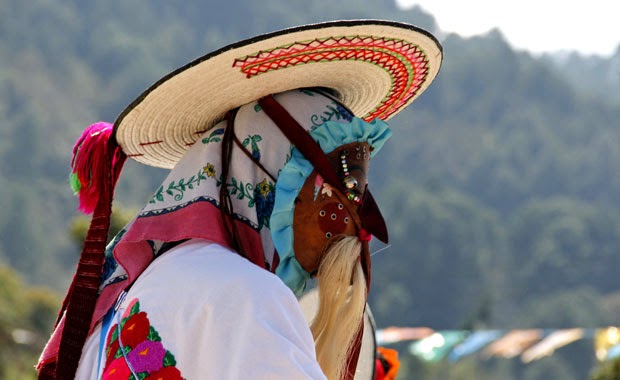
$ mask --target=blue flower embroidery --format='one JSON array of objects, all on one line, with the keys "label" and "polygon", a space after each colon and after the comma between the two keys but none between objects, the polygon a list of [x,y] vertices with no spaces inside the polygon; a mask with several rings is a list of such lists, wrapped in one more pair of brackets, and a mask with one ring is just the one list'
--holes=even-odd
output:
[{"label": "blue flower embroidery", "polygon": [[353,118],[353,114],[351,112],[341,105],[337,103],[336,104],[336,108],[338,113],[341,117],[349,122],[351,122]]},{"label": "blue flower embroidery", "polygon": [[275,197],[275,185],[265,179],[254,187],[254,197],[256,208],[258,223],[258,227],[259,231],[263,226],[269,227],[269,220],[273,209]]}]

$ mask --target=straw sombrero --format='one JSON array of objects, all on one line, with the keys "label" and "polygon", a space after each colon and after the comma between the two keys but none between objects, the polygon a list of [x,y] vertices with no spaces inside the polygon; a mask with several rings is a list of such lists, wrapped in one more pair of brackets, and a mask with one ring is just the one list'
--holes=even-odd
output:
[{"label": "straw sombrero", "polygon": [[304,87],[324,87],[333,90],[339,100],[358,116],[367,120],[378,118],[386,120],[398,113],[424,91],[438,73],[442,60],[442,48],[436,39],[429,33],[412,25],[389,21],[365,20],[347,20],[307,25],[266,34],[229,45],[199,58],[165,76],[145,91],[122,112],[115,123],[115,138],[125,154],[144,164],[165,168],[172,168],[199,136],[223,118],[226,112],[266,95]]}]

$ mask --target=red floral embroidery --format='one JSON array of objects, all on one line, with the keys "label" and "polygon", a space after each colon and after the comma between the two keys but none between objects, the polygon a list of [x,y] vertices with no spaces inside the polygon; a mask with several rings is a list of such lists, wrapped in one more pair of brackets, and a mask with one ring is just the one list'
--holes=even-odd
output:
[{"label": "red floral embroidery", "polygon": [[118,338],[111,343],[109,341],[107,347],[107,353],[106,366],[108,365],[115,359],[116,355],[120,348]]},{"label": "red floral embroidery", "polygon": [[145,380],[183,380],[181,374],[177,368],[173,367],[164,367],[158,371],[153,373],[148,376]]},{"label": "red floral embroidery", "polygon": [[239,67],[248,79],[266,72],[308,63],[327,61],[340,61],[351,60],[368,62],[384,69],[392,79],[392,88],[387,96],[376,109],[363,118],[368,121],[378,117],[384,119],[388,117],[406,104],[418,91],[426,79],[429,70],[427,54],[418,46],[404,40],[370,36],[342,36],[296,42],[292,44],[258,52],[236,59],[233,63],[233,67]]},{"label": "red floral embroidery", "polygon": [[[140,311],[140,305],[137,299],[131,302],[127,311],[120,323],[113,326],[108,334],[106,354],[106,363],[103,374],[102,380],[113,380],[135,379],[131,371],[132,369],[140,379],[173,380],[183,380],[181,373],[176,367],[176,361],[173,355],[166,350],[157,331],[152,327],[146,312]],[[131,370],[128,366],[127,362],[131,363]]]},{"label": "red floral embroidery", "polygon": [[137,347],[135,346],[147,339],[150,329],[150,325],[149,321],[145,312],[140,312],[132,316],[129,319],[124,325],[121,332],[121,340],[124,346],[132,348]]}]

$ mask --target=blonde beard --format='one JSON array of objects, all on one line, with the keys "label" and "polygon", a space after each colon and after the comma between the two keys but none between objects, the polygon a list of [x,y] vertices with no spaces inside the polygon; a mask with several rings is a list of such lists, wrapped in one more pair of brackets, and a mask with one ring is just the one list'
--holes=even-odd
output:
[{"label": "blonde beard", "polygon": [[333,243],[327,250],[318,269],[317,282],[319,298],[318,312],[311,325],[311,330],[314,337],[318,361],[327,378],[331,380],[341,380],[346,373],[348,354],[352,348],[352,344],[362,321],[366,299],[366,282],[359,259],[361,252],[362,246],[357,237],[344,236],[339,240]]}]

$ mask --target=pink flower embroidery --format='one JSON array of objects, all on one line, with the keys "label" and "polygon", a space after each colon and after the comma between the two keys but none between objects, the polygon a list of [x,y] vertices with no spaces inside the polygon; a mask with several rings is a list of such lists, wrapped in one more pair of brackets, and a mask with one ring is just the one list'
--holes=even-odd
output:
[{"label": "pink flower embroidery", "polygon": [[102,376],[102,380],[124,379],[128,379],[131,373],[123,357],[119,357],[111,362],[106,368]]}]

